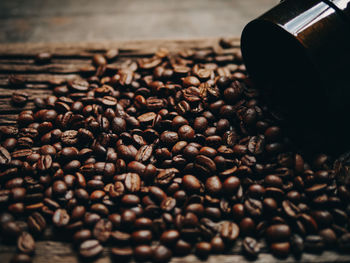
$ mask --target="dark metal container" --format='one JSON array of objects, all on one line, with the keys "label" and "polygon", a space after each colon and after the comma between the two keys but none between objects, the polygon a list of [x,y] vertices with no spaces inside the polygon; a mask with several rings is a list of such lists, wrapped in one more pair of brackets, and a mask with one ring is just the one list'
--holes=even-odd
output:
[{"label": "dark metal container", "polygon": [[[299,136],[310,137],[310,141],[316,138],[328,144],[335,144],[341,148],[341,144],[350,147],[350,90],[350,0],[285,0],[258,18],[247,24],[242,33],[241,42],[242,53],[248,72],[252,79],[268,96],[273,105],[286,116],[289,124],[296,128]],[[340,140],[335,141],[334,135]]]}]

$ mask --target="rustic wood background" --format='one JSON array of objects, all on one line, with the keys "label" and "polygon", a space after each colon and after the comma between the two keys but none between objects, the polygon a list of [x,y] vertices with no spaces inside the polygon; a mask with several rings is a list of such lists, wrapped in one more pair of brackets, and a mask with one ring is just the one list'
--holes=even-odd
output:
[{"label": "rustic wood background", "polygon": [[138,39],[215,37],[224,36],[239,36],[245,24],[277,4],[281,0],[140,0],[29,0],[0,0],[0,43],[29,42],[72,42],[106,40],[131,40]]},{"label": "rustic wood background", "polygon": [[[18,113],[24,109],[33,109],[33,97],[46,96],[51,93],[52,84],[58,84],[70,79],[80,77],[78,73],[80,68],[91,63],[90,59],[94,54],[99,52],[103,53],[109,48],[119,48],[120,56],[117,63],[129,59],[151,56],[158,48],[163,47],[167,48],[172,52],[187,48],[204,49],[210,49],[219,54],[228,54],[236,52],[239,47],[239,39],[227,39],[233,44],[233,48],[223,49],[218,45],[219,38],[206,38],[193,40],[161,40],[92,43],[74,44],[22,44],[0,45],[0,125],[14,125]],[[34,257],[34,263],[44,263],[48,262],[65,263],[79,262],[79,258],[69,242],[62,241],[54,234],[48,230],[45,236],[37,243],[36,253]],[[350,255],[341,254],[333,251],[326,251],[319,255],[304,253],[301,259],[297,259],[292,256],[282,260],[278,259],[267,253],[266,244],[262,244],[262,252],[255,262],[264,263],[287,262],[312,262],[316,263],[337,262],[350,262]],[[8,84],[8,77],[13,74],[22,77],[27,83],[25,90],[30,96],[29,103],[23,108],[17,108],[10,105],[10,100],[13,90]],[[207,262],[232,263],[236,262],[245,263],[249,262],[241,253],[241,241],[238,240],[230,252],[224,255],[209,256]],[[2,244],[0,238],[0,263],[8,263],[17,249],[13,246]],[[35,54],[46,50],[54,55],[50,64],[42,65],[35,64],[34,60]],[[101,263],[108,263],[112,261],[109,255],[109,248],[94,262]],[[199,262],[195,256],[191,255],[184,258],[173,258],[172,263],[179,262]]]}]

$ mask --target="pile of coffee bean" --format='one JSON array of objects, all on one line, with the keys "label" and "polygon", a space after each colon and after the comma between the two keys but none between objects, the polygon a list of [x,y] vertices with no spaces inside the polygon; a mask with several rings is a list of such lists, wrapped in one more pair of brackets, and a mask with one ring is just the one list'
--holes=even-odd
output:
[{"label": "pile of coffee bean", "polygon": [[[80,78],[53,87],[53,94],[44,99],[34,98],[35,109],[22,111],[18,116],[17,127],[0,127],[1,142],[0,151],[0,205],[3,212],[0,217],[2,240],[17,242],[18,253],[12,262],[30,262],[35,249],[35,239],[40,239],[48,228],[71,240],[82,258],[96,258],[107,246],[117,260],[167,262],[174,256],[182,256],[194,253],[202,259],[214,254],[229,253],[230,249],[239,245],[248,258],[258,257],[259,253],[269,251],[279,257],[300,256],[303,251],[318,252],[331,248],[350,249],[349,216],[349,183],[334,170],[329,156],[320,154],[308,160],[298,151],[281,126],[281,118],[269,109],[246,74],[239,50],[225,55],[215,53],[212,49],[186,50],[174,54],[162,48],[154,56],[140,59],[125,59],[115,49],[93,57],[91,66],[82,69]],[[16,104],[23,104],[28,97],[18,91],[14,96]],[[49,63],[51,55],[39,56]]]}]

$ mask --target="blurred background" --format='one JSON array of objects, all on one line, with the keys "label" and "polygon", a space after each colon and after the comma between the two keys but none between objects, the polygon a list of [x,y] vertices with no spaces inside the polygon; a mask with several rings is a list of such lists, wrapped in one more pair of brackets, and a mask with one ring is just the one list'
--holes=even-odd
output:
[{"label": "blurred background", "polygon": [[77,42],[88,41],[145,39],[166,38],[171,39],[182,38],[239,36],[245,24],[251,20],[269,9],[279,2],[279,0],[155,0],[0,0],[0,43],[31,42]]}]

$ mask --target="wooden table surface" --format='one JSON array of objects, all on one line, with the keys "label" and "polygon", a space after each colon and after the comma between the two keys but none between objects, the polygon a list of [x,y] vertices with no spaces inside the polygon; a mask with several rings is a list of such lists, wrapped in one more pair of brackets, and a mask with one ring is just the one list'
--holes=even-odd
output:
[{"label": "wooden table surface", "polygon": [[233,36],[239,36],[245,24],[277,4],[281,0],[151,0],[59,0],[32,0],[28,1],[18,0],[0,0],[0,43],[29,42],[70,42],[108,40],[127,40],[165,38],[183,38]]},{"label": "wooden table surface", "polygon": [[[17,115],[24,108],[17,108],[10,105],[9,100],[13,90],[8,84],[8,77],[12,74],[17,75],[26,80],[28,86],[24,89],[30,96],[30,100],[24,109],[33,109],[33,97],[46,96],[51,93],[52,84],[58,84],[70,79],[80,77],[78,73],[80,68],[91,64],[90,60],[93,54],[112,48],[119,48],[120,55],[115,65],[126,60],[134,60],[139,57],[148,57],[160,47],[166,47],[172,52],[187,48],[204,49],[210,49],[219,54],[230,54],[236,52],[239,47],[239,39],[229,39],[234,47],[227,49],[223,49],[219,46],[217,38],[185,40],[162,40],[90,43],[62,44],[22,44],[0,45],[0,125],[14,125]],[[34,257],[34,263],[41,263],[53,261],[57,263],[78,262],[79,258],[69,242],[58,240],[56,236],[49,231],[37,244],[36,253]],[[331,251],[326,251],[319,255],[304,253],[301,259],[297,259],[292,256],[285,259],[277,259],[267,253],[266,245],[262,244],[262,252],[255,262],[264,262],[268,263],[279,262],[350,262],[350,255],[342,254]],[[219,262],[224,263],[238,262],[243,263],[248,261],[241,254],[241,241],[238,240],[230,252],[224,255],[210,256],[206,262]],[[34,56],[40,51],[47,51],[53,53],[53,58],[50,64],[38,65],[34,63]],[[0,262],[9,262],[16,249],[12,246],[5,245],[0,243]],[[171,262],[195,262],[199,261],[195,256],[191,255],[184,258],[173,258]],[[109,248],[107,248],[96,262],[103,263],[111,262],[109,255]]]}]

